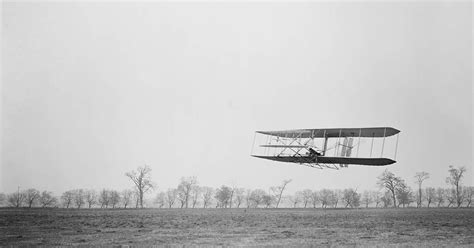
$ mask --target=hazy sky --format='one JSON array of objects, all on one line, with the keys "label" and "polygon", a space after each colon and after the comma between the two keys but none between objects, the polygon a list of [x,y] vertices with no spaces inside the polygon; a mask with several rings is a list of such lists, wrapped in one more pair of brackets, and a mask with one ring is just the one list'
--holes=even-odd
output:
[{"label": "hazy sky", "polygon": [[[2,24],[2,158],[0,191],[8,192],[31,187],[58,192],[74,188],[104,188],[123,189],[132,187],[124,173],[146,163],[154,169],[152,176],[160,190],[175,187],[182,176],[196,176],[201,185],[217,187],[223,184],[265,189],[291,177],[289,190],[356,187],[360,189],[376,188],[376,178],[387,168],[414,186],[414,173],[427,170],[432,176],[424,185],[446,187],[447,165],[466,166],[469,170],[464,184],[474,184],[472,133],[472,8],[470,2],[444,3],[258,3],[67,3],[3,3]],[[386,167],[351,166],[340,170],[322,170],[249,157],[255,130],[269,130],[330,127],[360,127],[391,126],[401,130],[397,163]]]}]

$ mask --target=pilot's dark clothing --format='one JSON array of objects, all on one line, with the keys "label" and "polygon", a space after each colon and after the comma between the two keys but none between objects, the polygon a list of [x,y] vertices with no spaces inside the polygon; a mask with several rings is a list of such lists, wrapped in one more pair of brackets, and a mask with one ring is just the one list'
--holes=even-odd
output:
[{"label": "pilot's dark clothing", "polygon": [[309,155],[312,156],[321,156],[322,154],[318,152],[311,148],[309,148]]}]

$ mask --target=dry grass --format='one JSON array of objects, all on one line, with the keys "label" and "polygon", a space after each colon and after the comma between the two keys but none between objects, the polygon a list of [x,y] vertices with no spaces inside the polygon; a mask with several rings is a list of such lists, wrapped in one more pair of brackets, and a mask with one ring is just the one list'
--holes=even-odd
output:
[{"label": "dry grass", "polygon": [[474,246],[474,209],[338,209],[334,210],[306,209],[192,209],[185,210],[177,209],[109,210],[94,209],[90,210],[60,209],[1,209],[0,214],[0,245],[41,245],[45,246],[58,245],[137,245],[141,246],[158,245],[182,245],[265,246],[403,246],[425,247],[442,246]]}]

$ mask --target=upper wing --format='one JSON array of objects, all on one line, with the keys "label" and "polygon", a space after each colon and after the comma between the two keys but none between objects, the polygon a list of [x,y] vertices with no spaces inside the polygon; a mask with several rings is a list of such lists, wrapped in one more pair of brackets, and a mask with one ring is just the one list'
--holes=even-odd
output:
[{"label": "upper wing", "polygon": [[341,128],[319,129],[298,129],[294,130],[272,131],[256,131],[259,133],[274,136],[290,138],[306,138],[343,137],[388,137],[396,134],[401,131],[391,127],[373,127],[371,128]]},{"label": "upper wing", "polygon": [[281,144],[283,145],[277,144],[275,145],[260,145],[260,147],[277,148],[306,148],[310,146],[304,145],[287,145]]}]

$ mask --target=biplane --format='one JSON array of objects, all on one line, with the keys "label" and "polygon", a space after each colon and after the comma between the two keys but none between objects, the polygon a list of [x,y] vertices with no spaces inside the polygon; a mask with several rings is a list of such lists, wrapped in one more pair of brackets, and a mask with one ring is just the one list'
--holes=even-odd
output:
[{"label": "biplane", "polygon": [[[333,169],[346,168],[350,165],[383,166],[395,163],[396,155],[398,147],[398,139],[400,131],[391,127],[372,127],[370,128],[336,128],[314,129],[305,129],[274,131],[256,131],[255,136],[259,135],[263,137],[263,141],[259,142],[257,152],[254,149],[256,140],[255,137],[251,156],[281,162],[300,164],[316,168],[331,168]],[[387,141],[395,136],[397,141],[391,145],[395,150],[393,158],[387,154]]]}]

